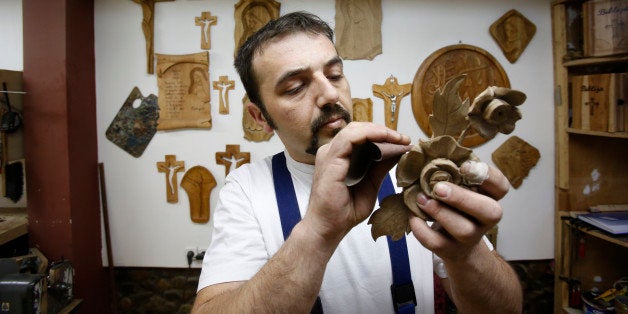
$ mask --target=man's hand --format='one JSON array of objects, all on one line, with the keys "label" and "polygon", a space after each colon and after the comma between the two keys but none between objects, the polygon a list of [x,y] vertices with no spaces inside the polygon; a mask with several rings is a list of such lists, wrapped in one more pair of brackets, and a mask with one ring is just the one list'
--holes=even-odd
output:
[{"label": "man's hand", "polygon": [[[373,209],[381,182],[386,174],[398,160],[399,156],[410,149],[410,138],[384,126],[363,122],[352,122],[343,129],[327,144],[322,146],[317,152],[313,182],[308,211],[303,220],[310,225],[311,229],[325,238],[341,239],[349,230],[369,216]],[[388,143],[393,145],[384,145],[380,146],[384,160],[376,163],[359,183],[349,188],[345,182],[352,150],[358,145],[367,141],[378,143]]]},{"label": "man's hand", "polygon": [[443,259],[458,259],[467,257],[481,242],[482,236],[495,225],[499,222],[502,216],[502,209],[497,200],[502,198],[507,192],[510,184],[500,171],[490,166],[488,172],[488,178],[478,187],[483,194],[446,182],[440,182],[434,188],[435,199],[431,199],[420,192],[417,198],[417,203],[424,212],[434,218],[435,222],[430,228],[423,220],[416,217],[410,218],[410,226],[415,237],[427,248],[431,250]]}]

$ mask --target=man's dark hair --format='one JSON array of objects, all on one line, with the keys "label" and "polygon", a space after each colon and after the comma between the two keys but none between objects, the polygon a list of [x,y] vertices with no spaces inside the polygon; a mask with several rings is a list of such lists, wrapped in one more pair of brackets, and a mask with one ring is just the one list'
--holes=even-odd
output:
[{"label": "man's dark hair", "polygon": [[269,22],[246,40],[238,50],[234,64],[242,82],[250,101],[258,106],[271,127],[275,128],[274,124],[268,115],[266,108],[261,99],[259,91],[259,82],[257,82],[252,63],[254,55],[262,50],[264,45],[274,38],[300,32],[307,32],[326,36],[329,40],[333,42],[333,32],[329,25],[317,16],[307,12],[300,11],[287,14]]}]

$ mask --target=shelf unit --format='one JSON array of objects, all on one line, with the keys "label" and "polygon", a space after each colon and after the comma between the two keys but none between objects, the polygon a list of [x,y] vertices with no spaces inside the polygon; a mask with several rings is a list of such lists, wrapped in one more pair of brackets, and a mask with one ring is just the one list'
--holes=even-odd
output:
[{"label": "shelf unit", "polygon": [[555,146],[556,150],[555,191],[555,292],[554,313],[573,313],[579,311],[569,307],[569,293],[568,284],[561,277],[580,279],[582,292],[594,286],[593,276],[602,276],[601,289],[610,288],[615,280],[623,276],[628,276],[628,237],[616,237],[573,221],[578,213],[586,212],[590,206],[601,204],[617,204],[628,203],[628,194],[626,190],[628,183],[628,132],[607,132],[583,130],[570,127],[570,116],[571,108],[569,88],[570,76],[597,73],[628,72],[628,55],[583,58],[565,61],[567,54],[567,7],[575,1],[555,1],[551,4],[552,18],[555,95]]}]

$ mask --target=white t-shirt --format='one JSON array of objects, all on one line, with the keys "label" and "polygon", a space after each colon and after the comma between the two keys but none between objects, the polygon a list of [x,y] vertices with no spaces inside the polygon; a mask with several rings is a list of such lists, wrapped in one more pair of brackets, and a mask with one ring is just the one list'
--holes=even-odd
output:
[{"label": "white t-shirt", "polygon": [[[220,192],[218,203],[212,214],[212,238],[204,259],[198,289],[217,283],[249,280],[278,250],[284,242],[272,177],[272,155],[260,161],[244,165],[231,172]],[[350,231],[342,241],[328,263],[319,296],[325,313],[394,313],[390,288],[392,281],[392,272],[387,242],[384,236],[373,241],[367,219]],[[434,313],[433,271],[446,278],[442,262],[410,235],[406,238],[411,270],[417,301],[416,313]],[[291,174],[302,218],[308,203],[314,170],[313,166],[296,162],[285,152],[287,166]]]}]

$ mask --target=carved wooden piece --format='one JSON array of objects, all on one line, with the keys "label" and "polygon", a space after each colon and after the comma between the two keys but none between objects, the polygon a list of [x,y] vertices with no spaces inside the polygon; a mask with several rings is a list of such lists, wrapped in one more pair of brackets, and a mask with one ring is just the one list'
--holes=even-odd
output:
[{"label": "carved wooden piece", "polygon": [[371,60],[376,56],[382,53],[382,36],[381,32],[382,16],[382,9],[381,0],[336,0],[335,7],[336,9],[335,22],[336,46],[339,54],[343,59],[366,59]]},{"label": "carved wooden piece", "polygon": [[201,49],[207,50],[211,49],[211,26],[217,24],[217,17],[210,14],[212,13],[208,11],[206,12],[202,12],[200,17],[195,17],[195,25],[201,27]]},{"label": "carved wooden piece", "polygon": [[240,0],[235,6],[234,14],[235,22],[235,29],[234,33],[235,43],[234,56],[236,55],[238,49],[246,40],[250,35],[254,33],[271,20],[277,19],[279,17],[280,7],[280,3],[273,0]]},{"label": "carved wooden piece", "polygon": [[352,98],[353,106],[353,121],[369,122],[373,122],[373,116],[372,109],[373,103],[370,98],[363,98],[365,99],[357,98]]},{"label": "carved wooden piece", "polygon": [[[432,132],[428,119],[433,110],[432,108],[434,95],[450,79],[461,74],[467,74],[466,79],[460,87],[459,95],[463,99],[473,99],[489,86],[497,86],[510,88],[510,83],[504,70],[494,57],[481,48],[469,45],[459,44],[442,48],[431,54],[420,66],[414,78],[411,97],[414,116],[421,129],[430,137]],[[475,132],[470,132],[465,138],[462,146],[472,147],[487,141]]]},{"label": "carved wooden piece", "polygon": [[490,33],[501,49],[508,60],[513,63],[517,60],[530,42],[536,31],[536,26],[526,18],[518,11],[513,9],[507,12],[490,26]]},{"label": "carved wooden piece", "polygon": [[219,114],[229,114],[229,98],[228,94],[229,90],[233,90],[235,87],[235,80],[229,80],[227,76],[220,76],[218,81],[213,81],[213,88],[219,91]]},{"label": "carved wooden piece", "polygon": [[210,210],[209,205],[211,192],[217,184],[215,179],[209,170],[202,166],[194,166],[186,172],[181,181],[181,186],[186,192],[188,196],[190,207],[190,217],[193,222],[198,223],[205,223],[209,221],[210,215]]},{"label": "carved wooden piece", "polygon": [[384,85],[378,85],[374,84],[372,85],[373,95],[383,99],[385,104],[385,123],[387,127],[396,130],[397,126],[400,105],[402,100],[412,89],[412,84],[407,84],[399,85],[397,80],[398,79],[391,75],[386,81]]},{"label": "carved wooden piece", "polygon": [[249,102],[249,99],[247,95],[245,95],[242,100],[243,106],[242,121],[242,125],[244,133],[244,138],[250,141],[257,142],[267,141],[274,135],[274,131],[268,132],[265,131],[262,126],[258,124],[248,111],[246,107]]},{"label": "carved wooden piece", "polygon": [[181,55],[173,55],[157,54],[157,73],[159,92],[159,111],[158,130],[163,130],[189,128],[211,128],[212,124],[210,101],[210,91],[208,75],[209,60],[207,51],[195,54]]},{"label": "carved wooden piece", "polygon": [[166,185],[166,189],[167,201],[170,203],[178,203],[178,186],[177,173],[185,170],[184,161],[177,161],[175,155],[165,155],[165,162],[157,162],[157,168],[159,173],[165,173]]},{"label": "carved wooden piece", "polygon": [[155,3],[160,2],[170,2],[176,0],[131,0],[136,3],[140,4],[142,8],[143,17],[142,22],[142,28],[144,35],[146,44],[147,66],[147,73],[154,74],[154,21]]},{"label": "carved wooden piece", "polygon": [[216,163],[225,166],[225,177],[229,174],[230,170],[232,164],[235,163],[235,169],[246,163],[250,163],[250,152],[240,152],[240,145],[226,145],[226,149],[225,152],[216,152]]},{"label": "carved wooden piece", "polygon": [[[138,88],[135,86],[109,126],[106,132],[106,137],[115,144],[130,154],[135,157],[140,157],[153,137],[157,130],[157,122],[159,115],[158,99],[154,94],[144,97]],[[141,100],[140,105],[135,109],[132,104],[137,100]]]},{"label": "carved wooden piece", "polygon": [[495,164],[503,173],[508,179],[514,188],[518,188],[522,182],[528,175],[531,168],[535,166],[540,158],[540,151],[528,143],[516,136],[512,136],[493,152],[492,159]]}]

